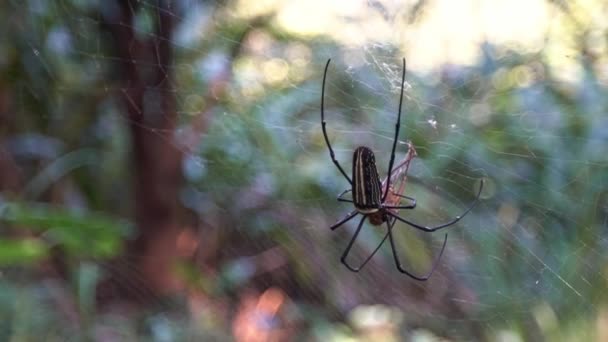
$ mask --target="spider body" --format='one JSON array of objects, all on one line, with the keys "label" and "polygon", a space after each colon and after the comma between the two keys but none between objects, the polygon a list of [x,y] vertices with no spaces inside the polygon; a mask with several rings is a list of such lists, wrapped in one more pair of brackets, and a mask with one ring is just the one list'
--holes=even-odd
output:
[{"label": "spider body", "polygon": [[352,181],[352,187],[353,203],[357,211],[362,214],[370,214],[378,212],[382,209],[382,194],[381,183],[375,162],[375,156],[371,149],[361,146],[356,149],[353,155]]},{"label": "spider body", "polygon": [[[427,232],[433,232],[453,225],[468,213],[476,204],[480,196],[483,186],[483,179],[482,179],[476,198],[462,214],[448,222],[431,227],[417,224],[399,216],[398,209],[414,209],[417,201],[411,197],[399,194],[402,190],[395,192],[391,183],[395,154],[399,133],[403,95],[403,85],[405,81],[406,64],[404,58],[400,99],[395,132],[385,186],[380,180],[378,171],[376,166],[374,153],[368,147],[362,146],[357,148],[353,153],[352,181],[336,158],[327,135],[324,109],[325,87],[327,72],[331,60],[327,61],[324,73],[321,100],[321,122],[324,138],[332,161],[345,178],[351,185],[350,189],[344,191],[338,196],[337,201],[352,203],[355,209],[330,227],[331,231],[338,228],[358,215],[362,215],[356,230],[341,257],[341,261],[350,271],[357,272],[361,270],[379,249],[388,237],[397,269],[411,278],[422,281],[429,279],[438,264],[446,245],[447,239],[447,234],[445,234],[444,241],[439,255],[433,264],[430,272],[423,276],[416,276],[402,267],[397,254],[392,230],[397,220],[417,229]],[[387,233],[373,252],[357,267],[351,266],[347,261],[347,257],[366,219],[374,226],[387,225]],[[352,199],[342,197],[348,192],[352,192]],[[415,154],[415,150],[406,161],[408,167],[411,159]],[[409,204],[401,204],[403,199],[410,200]]]},{"label": "spider body", "polygon": [[382,226],[382,224],[388,220],[387,215],[383,212],[385,211],[381,209],[373,213],[369,214],[368,215],[368,219],[370,223],[371,224],[375,226]]},{"label": "spider body", "polygon": [[[353,204],[358,212],[362,214],[367,215],[370,223],[375,226],[381,226],[388,219],[382,204],[382,185],[377,168],[373,151],[367,147],[361,146],[356,149],[353,155],[353,160],[352,177],[353,181],[351,189],[353,196]],[[392,203],[399,202],[399,198],[393,195],[391,187],[387,202]]]}]

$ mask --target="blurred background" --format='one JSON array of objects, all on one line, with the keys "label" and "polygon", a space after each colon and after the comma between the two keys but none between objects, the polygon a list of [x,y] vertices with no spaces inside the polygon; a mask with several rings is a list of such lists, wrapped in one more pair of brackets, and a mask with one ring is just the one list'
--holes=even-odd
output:
[{"label": "blurred background", "polygon": [[[329,1],[60,0],[1,1],[0,6],[0,212],[0,341],[197,341],[220,340],[253,341],[434,341],[438,340],[537,341],[608,341],[608,173],[608,2],[603,0]],[[399,214],[422,225],[437,225],[461,214],[474,199],[482,178],[486,181],[477,207],[450,229],[446,250],[431,280],[416,282],[397,271],[387,242],[360,273],[351,273],[339,261],[355,229],[357,219],[332,232],[329,227],[353,209],[351,204],[336,202],[336,195],[350,186],[330,160],[320,125],[321,87],[325,63],[332,58],[327,77],[325,105],[329,138],[343,167],[350,173],[352,151],[361,144],[374,149],[381,178],[386,176],[399,100],[403,56],[407,61],[404,103],[396,160],[404,161],[410,141],[419,155],[410,162],[403,194],[417,198],[418,207]],[[442,245],[443,233],[423,233],[400,223],[395,226],[397,249],[406,268],[420,275],[429,270]],[[365,225],[350,254],[354,264],[369,255],[383,238],[387,228]]]}]

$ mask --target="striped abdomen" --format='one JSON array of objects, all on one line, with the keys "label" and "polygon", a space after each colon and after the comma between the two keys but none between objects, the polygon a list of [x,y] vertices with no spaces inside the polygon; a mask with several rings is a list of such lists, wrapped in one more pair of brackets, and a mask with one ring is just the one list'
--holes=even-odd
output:
[{"label": "striped abdomen", "polygon": [[381,201],[382,193],[381,184],[375,162],[375,158],[373,152],[368,148],[363,146],[357,148],[354,153],[353,160],[352,180],[353,178],[352,188],[353,200],[355,208],[362,213],[372,213],[378,211],[381,206]]}]

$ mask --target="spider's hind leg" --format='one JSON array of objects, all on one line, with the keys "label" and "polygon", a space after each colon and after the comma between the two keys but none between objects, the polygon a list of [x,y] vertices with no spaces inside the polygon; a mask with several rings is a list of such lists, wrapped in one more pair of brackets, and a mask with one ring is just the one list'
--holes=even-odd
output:
[{"label": "spider's hind leg", "polygon": [[347,258],[354,243],[360,231],[367,216],[364,216],[361,220],[359,224],[355,233],[351,239],[346,249],[343,253],[340,260],[350,271],[354,272],[358,272],[367,264],[380,248],[384,242],[387,238],[388,234],[384,236],[383,240],[379,244],[369,256],[357,267],[353,267],[347,262]]},{"label": "spider's hind leg", "polygon": [[387,222],[388,232],[389,239],[395,263],[398,270],[400,272],[407,275],[412,278],[419,281],[425,281],[429,279],[432,275],[437,267],[445,249],[447,241],[447,234],[445,234],[444,241],[438,257],[435,260],[430,270],[427,274],[423,276],[419,276],[415,275],[408,271],[402,266],[397,253],[393,236],[392,229],[396,221],[394,218],[392,225]]}]

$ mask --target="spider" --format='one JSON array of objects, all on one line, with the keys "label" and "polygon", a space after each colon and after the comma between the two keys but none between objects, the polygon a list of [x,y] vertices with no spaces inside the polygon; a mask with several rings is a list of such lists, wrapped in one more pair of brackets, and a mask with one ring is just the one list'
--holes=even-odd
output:
[{"label": "spider", "polygon": [[[331,59],[328,59],[324,72],[321,99],[321,121],[324,138],[332,161],[352,187],[338,195],[337,200],[343,202],[353,203],[355,209],[330,227],[331,231],[336,229],[361,213],[362,217],[355,232],[343,253],[340,260],[350,271],[359,272],[378,250],[384,242],[388,236],[394,260],[398,271],[416,280],[425,281],[429,279],[435,270],[446,246],[447,234],[445,234],[443,245],[429,272],[421,276],[416,275],[405,269],[401,264],[395,246],[392,229],[397,220],[425,232],[433,232],[453,225],[469,213],[478,202],[484,183],[482,179],[475,199],[461,215],[457,216],[449,222],[430,227],[412,222],[398,215],[397,210],[402,209],[414,209],[417,201],[411,197],[399,194],[399,191],[395,192],[391,185],[391,179],[400,125],[406,69],[406,62],[404,57],[399,106],[395,132],[385,185],[380,180],[373,150],[363,145],[354,150],[352,165],[352,180],[337,161],[326,131],[326,124],[324,110],[324,98],[326,78]],[[367,257],[359,267],[353,267],[347,261],[347,257],[367,218],[373,226],[387,225],[387,233],[376,249]],[[402,199],[410,200],[410,204],[400,205]],[[352,193],[352,199],[344,198],[347,193]]]}]

